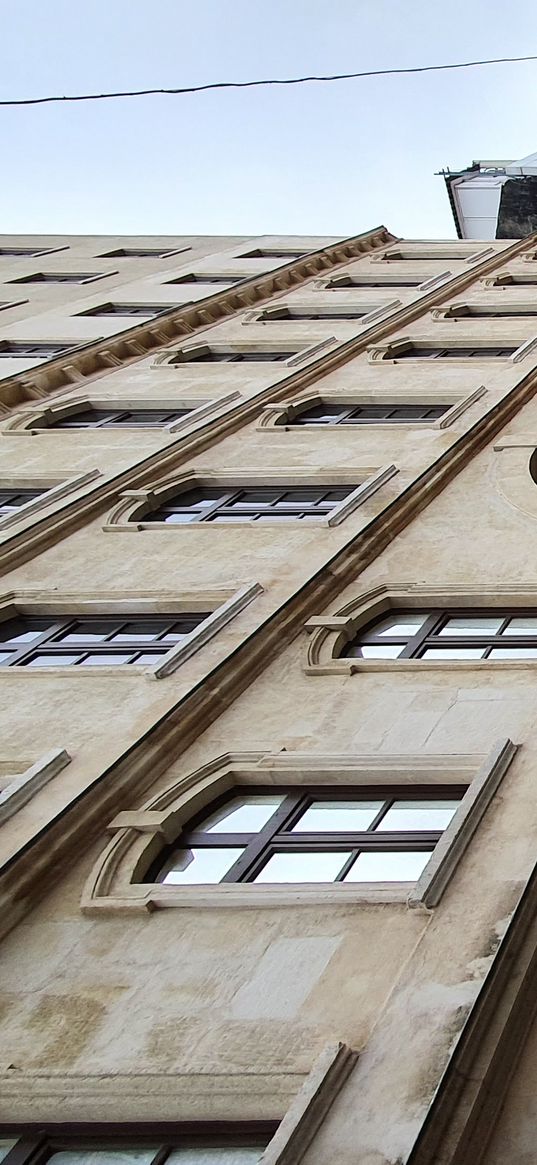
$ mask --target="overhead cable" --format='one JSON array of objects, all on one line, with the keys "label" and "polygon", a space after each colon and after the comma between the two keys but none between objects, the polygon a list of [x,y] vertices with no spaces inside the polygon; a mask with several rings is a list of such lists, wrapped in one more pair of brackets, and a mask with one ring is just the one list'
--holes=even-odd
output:
[{"label": "overhead cable", "polygon": [[287,78],[240,81],[215,82],[199,85],[171,88],[151,88],[138,90],[68,95],[61,95],[12,99],[0,99],[0,106],[7,107],[38,105],[55,103],[91,101],[159,95],[181,95],[199,93],[214,90],[277,86],[287,86],[318,82],[332,82],[364,78],[422,73],[460,69],[519,62],[536,61],[537,55],[528,55],[443,64],[374,70],[328,75],[316,75]]}]

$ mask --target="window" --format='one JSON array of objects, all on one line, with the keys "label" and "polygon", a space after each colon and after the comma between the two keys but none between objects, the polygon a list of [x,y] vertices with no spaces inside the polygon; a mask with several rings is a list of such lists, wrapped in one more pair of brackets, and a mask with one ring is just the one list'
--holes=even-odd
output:
[{"label": "window", "polygon": [[74,345],[57,344],[51,343],[25,342],[27,341],[16,342],[0,340],[0,358],[11,358],[50,359],[57,355],[65,353],[72,349]]},{"label": "window", "polygon": [[510,358],[517,349],[515,346],[507,347],[499,347],[485,346],[466,348],[462,347],[456,348],[438,348],[417,344],[409,344],[405,350],[396,353],[396,360],[407,358],[431,359],[466,359],[473,358],[477,359],[488,358]]},{"label": "window", "polygon": [[[120,410],[88,408],[75,413],[70,414],[52,422],[43,421],[39,427],[73,429],[85,428],[122,427],[161,428],[178,420],[189,413],[191,409],[158,410],[160,409]],[[36,422],[36,428],[40,423]]]},{"label": "window", "polygon": [[29,667],[123,665],[131,664],[150,665],[177,645],[207,617],[209,612],[192,614],[130,617],[72,616],[15,616],[0,623],[0,666],[22,666]]},{"label": "window", "polygon": [[407,785],[399,787],[280,789],[236,788],[194,818],[181,835],[180,845],[171,847],[152,865],[144,881],[178,885],[230,882],[269,883],[381,882],[417,880],[465,792],[465,786],[423,786]]},{"label": "window", "polygon": [[514,305],[511,309],[507,306],[503,308],[492,309],[475,305],[471,305],[466,308],[464,315],[477,316],[481,318],[508,318],[514,320],[518,317],[537,316],[537,303],[534,307],[530,307]]},{"label": "window", "polygon": [[537,660],[537,609],[514,609],[504,611],[497,609],[473,610],[463,609],[441,610],[394,609],[360,630],[356,636],[342,651],[342,656],[365,659],[416,658],[427,660]]},{"label": "window", "polygon": [[375,279],[363,278],[352,278],[349,276],[341,277],[337,277],[337,281],[328,280],[325,290],[345,290],[351,287],[363,288],[412,287],[419,286],[423,281],[424,277],[420,276],[407,279],[403,279],[396,276],[390,277],[385,277],[381,280],[377,281]]},{"label": "window", "polygon": [[76,314],[82,316],[113,316],[117,315],[121,316],[148,317],[154,316],[174,309],[178,305],[170,304],[147,305],[131,304],[123,304],[106,303]]},{"label": "window", "polygon": [[34,274],[25,276],[7,281],[12,284],[31,284],[35,283],[68,284],[82,284],[87,281],[97,279],[101,273],[36,273]]},{"label": "window", "polygon": [[204,283],[223,284],[231,284],[241,282],[245,277],[241,275],[207,274],[203,272],[198,273],[190,273],[171,280],[167,281],[167,285]]},{"label": "window", "polygon": [[171,524],[181,524],[199,522],[225,523],[247,521],[315,521],[327,514],[354,490],[355,486],[331,487],[276,487],[228,488],[216,487],[198,487],[184,491],[163,503],[159,508],[144,516],[143,521],[165,522]]},{"label": "window", "polygon": [[0,488],[0,519],[15,512],[27,503],[47,492],[45,489],[4,489]]},{"label": "window", "polygon": [[417,251],[399,249],[388,252],[378,258],[381,260],[392,261],[437,262],[447,260],[468,260],[474,258],[475,253],[470,250],[465,250],[455,246],[452,247],[448,246],[430,251],[424,250],[415,250]]},{"label": "window", "polygon": [[[51,253],[59,248],[42,248],[36,249],[33,247],[0,247],[0,257],[32,257],[32,258]],[[64,249],[68,248],[60,248]]]},{"label": "window", "polygon": [[284,361],[296,354],[297,349],[290,351],[216,351],[212,349],[204,349],[199,354],[195,352],[190,353],[186,352],[182,355],[174,358],[169,362],[172,364],[191,362],[255,362]]},{"label": "window", "polygon": [[190,247],[170,250],[162,250],[151,248],[133,247],[131,248],[118,248],[96,257],[101,258],[121,258],[125,257],[146,258],[152,257],[161,259],[182,253],[191,249]]},{"label": "window", "polygon": [[279,423],[285,425],[307,425],[311,424],[324,425],[351,424],[410,423],[430,423],[441,417],[451,406],[447,405],[404,405],[387,404],[355,406],[333,403],[322,402],[317,405],[305,409],[290,421],[284,416]]},{"label": "window", "polygon": [[237,259],[253,259],[251,258],[281,259],[289,261],[303,257],[309,253],[308,251],[298,250],[256,249],[250,252],[234,257]]},{"label": "window", "polygon": [[264,313],[261,313],[260,320],[264,322],[279,322],[283,320],[321,321],[326,320],[339,320],[343,321],[348,320],[359,319],[370,313],[372,309],[368,307],[363,309],[333,310],[328,309],[322,312],[315,313],[307,310],[303,312],[289,309],[286,309],[274,314],[270,313],[265,317]]},{"label": "window", "polygon": [[235,1132],[221,1132],[211,1135],[186,1132],[163,1137],[161,1129],[153,1134],[143,1131],[130,1135],[104,1129],[101,1134],[82,1135],[75,1138],[52,1132],[48,1134],[21,1131],[21,1139],[0,1138],[0,1163],[18,1165],[82,1165],[257,1165],[275,1128],[268,1129],[265,1122],[258,1122],[250,1126],[238,1126]]}]

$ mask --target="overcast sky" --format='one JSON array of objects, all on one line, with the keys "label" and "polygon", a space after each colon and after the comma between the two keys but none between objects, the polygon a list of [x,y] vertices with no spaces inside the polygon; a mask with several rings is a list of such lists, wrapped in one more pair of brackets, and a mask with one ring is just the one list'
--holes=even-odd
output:
[{"label": "overcast sky", "polygon": [[[460,167],[479,157],[520,157],[537,149],[537,61],[445,73],[182,96],[138,98],[74,105],[0,110],[3,174],[0,188],[1,232],[316,234],[351,235],[383,223],[396,234],[411,237],[453,237],[455,233],[443,181],[433,173],[443,166]],[[0,0],[2,43],[1,98],[195,84],[213,81],[408,66],[537,52],[537,5],[534,0],[411,0],[193,0]]]}]

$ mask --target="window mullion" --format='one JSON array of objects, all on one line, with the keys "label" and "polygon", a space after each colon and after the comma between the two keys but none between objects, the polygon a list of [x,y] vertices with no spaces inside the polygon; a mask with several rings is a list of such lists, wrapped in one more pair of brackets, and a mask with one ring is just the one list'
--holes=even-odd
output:
[{"label": "window mullion", "polygon": [[53,624],[43,631],[41,635],[32,640],[31,644],[26,644],[17,651],[13,653],[8,666],[13,664],[14,662],[19,663],[32,655],[36,648],[40,647],[48,643],[52,636],[60,631],[66,630],[73,621],[70,619]]},{"label": "window mullion", "polygon": [[221,881],[228,882],[247,881],[247,876],[254,870],[256,866],[260,866],[263,855],[268,853],[275,838],[281,831],[284,824],[290,819],[293,812],[300,804],[303,796],[299,793],[290,793],[284,799],[282,803],[260,832],[253,836],[252,840],[246,848],[244,853],[231,868]]}]

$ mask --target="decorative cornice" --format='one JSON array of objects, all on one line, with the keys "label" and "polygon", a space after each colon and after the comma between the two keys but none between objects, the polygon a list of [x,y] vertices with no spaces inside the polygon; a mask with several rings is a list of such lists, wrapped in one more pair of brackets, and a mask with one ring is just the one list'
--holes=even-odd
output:
[{"label": "decorative cornice", "polygon": [[370,232],[345,239],[257,277],[253,277],[195,302],[191,302],[113,336],[90,342],[26,371],[0,381],[0,402],[11,408],[26,400],[41,399],[63,387],[108,372],[111,368],[145,358],[158,348],[180,340],[221,320],[249,308],[278,292],[294,288],[318,273],[363,255],[395,239],[382,225]]}]

